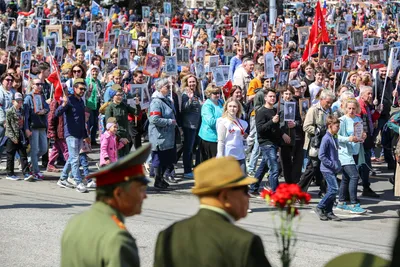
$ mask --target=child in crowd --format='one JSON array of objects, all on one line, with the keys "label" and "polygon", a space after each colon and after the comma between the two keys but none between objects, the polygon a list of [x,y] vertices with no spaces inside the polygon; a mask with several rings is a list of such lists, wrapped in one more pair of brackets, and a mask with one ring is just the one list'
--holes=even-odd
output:
[{"label": "child in crowd", "polygon": [[338,185],[336,175],[340,172],[341,168],[341,164],[339,160],[339,155],[338,150],[339,146],[337,136],[340,127],[340,123],[339,119],[331,115],[327,117],[327,131],[323,138],[322,138],[319,150],[319,158],[321,161],[320,169],[323,176],[326,181],[327,187],[327,192],[323,198],[319,203],[315,209],[316,214],[319,216],[320,220],[327,221],[327,220],[340,221],[340,218],[336,216],[333,212],[333,206],[336,199],[336,195],[338,191]]},{"label": "child in crowd", "polygon": [[21,166],[25,181],[33,181],[35,177],[30,171],[28,162],[26,149],[28,142],[23,129],[24,121],[22,106],[23,104],[23,98],[22,94],[17,92],[14,96],[13,105],[6,113],[6,129],[5,136],[8,138],[5,145],[6,149],[7,157],[7,174],[6,179],[11,180],[20,180],[20,178],[14,174],[14,161],[16,152],[18,151],[20,158]]},{"label": "child in crowd", "polygon": [[111,117],[107,119],[106,127],[106,131],[101,135],[100,146],[100,167],[105,166],[117,161],[118,155],[118,149],[122,148],[129,141],[125,138],[121,138],[117,144],[117,138],[116,134],[118,129],[118,125],[116,122],[116,118]]}]

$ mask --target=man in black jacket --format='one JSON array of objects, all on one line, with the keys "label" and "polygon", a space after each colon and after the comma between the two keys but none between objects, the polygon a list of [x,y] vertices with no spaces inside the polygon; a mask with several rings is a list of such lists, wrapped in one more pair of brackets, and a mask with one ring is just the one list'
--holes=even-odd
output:
[{"label": "man in black jacket", "polygon": [[[385,66],[381,68],[380,67],[378,76],[375,82],[377,82],[377,96],[374,95],[374,104],[376,105],[380,104],[383,99],[382,105],[383,103],[381,114],[378,121],[378,128],[376,134],[381,131],[384,126],[389,119],[390,115],[391,108],[393,104],[393,98],[398,96],[398,92],[393,86],[392,80],[388,77],[386,77],[387,73],[387,66]],[[383,147],[384,156],[385,160],[388,164],[388,169],[394,169],[394,160],[391,151],[391,147]],[[385,78],[386,79],[386,86],[385,83]]]},{"label": "man in black jacket", "polygon": [[250,194],[254,195],[258,195],[258,190],[261,182],[267,170],[269,169],[269,180],[272,191],[275,191],[278,186],[279,166],[277,156],[278,148],[282,140],[287,144],[290,144],[291,138],[281,130],[279,122],[280,120],[277,109],[274,106],[276,99],[276,95],[275,90],[269,88],[265,90],[264,97],[265,105],[258,110],[255,117],[255,120],[257,132],[257,136],[260,148],[260,152],[262,153],[262,161],[254,176],[259,180],[250,186]]}]

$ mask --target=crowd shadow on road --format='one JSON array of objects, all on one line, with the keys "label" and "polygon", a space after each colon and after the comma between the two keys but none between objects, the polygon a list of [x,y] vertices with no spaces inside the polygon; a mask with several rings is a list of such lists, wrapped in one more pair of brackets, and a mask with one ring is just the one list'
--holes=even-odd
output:
[{"label": "crowd shadow on road", "polygon": [[75,206],[81,207],[85,207],[90,206],[93,204],[84,203],[64,204],[43,203],[24,203],[22,204],[2,205],[0,205],[0,209],[51,209],[68,208],[77,207]]}]

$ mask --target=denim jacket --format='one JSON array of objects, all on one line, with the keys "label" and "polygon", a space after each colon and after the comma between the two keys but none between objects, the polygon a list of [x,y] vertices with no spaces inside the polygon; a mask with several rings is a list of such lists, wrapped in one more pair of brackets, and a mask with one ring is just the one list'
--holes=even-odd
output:
[{"label": "denim jacket", "polygon": [[172,102],[168,97],[164,97],[161,93],[157,91],[153,93],[152,98],[150,105],[149,128],[149,140],[152,145],[152,151],[162,151],[166,150],[171,149],[175,146],[175,135],[176,125],[172,124],[172,120],[176,120],[174,106]]}]

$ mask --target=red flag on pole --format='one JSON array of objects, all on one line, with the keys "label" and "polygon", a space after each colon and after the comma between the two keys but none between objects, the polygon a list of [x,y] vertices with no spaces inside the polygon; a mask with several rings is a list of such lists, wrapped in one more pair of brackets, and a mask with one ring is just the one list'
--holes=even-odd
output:
[{"label": "red flag on pole", "polygon": [[323,42],[329,42],[329,35],[327,30],[325,21],[323,16],[322,13],[319,1],[318,1],[315,9],[316,13],[315,17],[310,33],[306,48],[311,47],[311,49],[305,49],[302,58],[303,61],[306,61],[308,58],[310,54],[310,56],[313,54],[318,52],[318,48],[320,43]]},{"label": "red flag on pole", "polygon": [[107,25],[106,31],[105,34],[105,41],[108,41],[109,34],[112,28],[113,22],[112,24],[112,20],[110,17],[109,22]]}]

